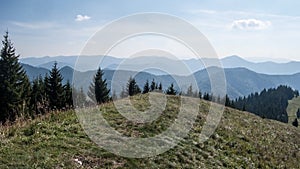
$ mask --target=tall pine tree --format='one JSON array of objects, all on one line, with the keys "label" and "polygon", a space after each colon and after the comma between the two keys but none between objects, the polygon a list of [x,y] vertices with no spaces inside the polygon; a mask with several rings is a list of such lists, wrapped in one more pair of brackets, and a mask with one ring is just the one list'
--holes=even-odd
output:
[{"label": "tall pine tree", "polygon": [[97,71],[95,77],[94,75],[94,79],[89,88],[88,95],[90,98],[98,104],[104,103],[109,101],[110,100],[110,96],[109,95],[110,91],[107,87],[107,83],[105,78],[104,80],[103,77],[104,74],[100,67],[99,68]]},{"label": "tall pine tree", "polygon": [[2,41],[2,45],[0,60],[0,118],[0,122],[4,123],[7,120],[13,121],[19,116],[24,116],[28,115],[29,110],[29,103],[30,87],[30,83],[25,71],[24,70],[18,59],[20,55],[16,55],[13,45],[8,36],[8,31],[4,36],[4,40]]},{"label": "tall pine tree", "polygon": [[45,78],[45,82],[47,95],[49,99],[49,105],[52,110],[55,109],[61,109],[63,108],[65,104],[64,101],[65,101],[64,96],[64,91],[62,81],[63,79],[59,69],[58,70],[57,63],[55,62],[53,67],[51,71],[50,72],[50,76]]}]

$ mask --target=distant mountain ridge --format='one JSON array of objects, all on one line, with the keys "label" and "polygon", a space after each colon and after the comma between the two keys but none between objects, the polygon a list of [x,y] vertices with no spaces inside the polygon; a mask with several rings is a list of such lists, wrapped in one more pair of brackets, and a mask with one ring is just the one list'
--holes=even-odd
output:
[{"label": "distant mountain ridge", "polygon": [[[178,60],[157,56],[153,56],[139,57],[126,59],[122,58],[118,58],[110,56],[81,56],[78,61],[78,56],[61,56],[51,57],[47,56],[45,57],[36,57],[22,58],[19,60],[23,63],[42,68],[51,69],[55,61],[58,62],[58,66],[61,67],[68,66],[74,68],[79,71],[96,70],[99,65],[99,63],[102,68],[114,70],[119,69],[133,71],[140,71],[144,68],[150,68],[144,71],[156,75],[162,75],[167,74],[166,71],[158,70],[162,67],[168,69],[175,74],[181,74],[180,69],[177,67],[182,67],[183,63],[193,73],[206,68],[206,67],[210,67],[211,63],[217,62],[218,60],[210,58],[194,59],[188,59]],[[248,61],[238,56],[234,55],[220,59],[220,62],[224,68],[237,68],[242,67],[258,73],[273,75],[282,75],[300,73],[300,62],[295,61],[291,61],[286,63],[278,63],[270,61],[266,62],[259,62],[257,63]],[[208,65],[204,65],[205,62]],[[157,69],[151,69],[156,67]]]},{"label": "distant mountain ridge", "polygon": [[[253,71],[249,70],[245,68],[225,68],[224,71],[226,79],[227,85],[226,83],[227,92],[230,98],[236,98],[242,96],[246,96],[252,93],[261,91],[265,88],[269,88],[276,87],[280,85],[286,85],[290,86],[295,89],[300,90],[300,73],[295,74],[291,75],[270,75],[257,73]],[[154,78],[156,82],[161,82],[163,86],[163,89],[165,89],[172,83],[176,84],[174,77],[180,81],[180,85],[185,93],[187,88],[191,83],[190,78],[195,77],[198,86],[201,90],[202,93],[210,91],[210,80],[208,74],[208,70],[216,72],[223,71],[219,68],[215,67],[210,67],[210,68],[201,70],[196,72],[192,75],[187,76],[169,75],[157,75],[151,74],[147,72],[139,72],[124,70],[119,70],[118,73],[121,74],[122,79],[119,79],[118,85],[115,89],[117,93],[121,91],[122,87],[126,87],[127,80],[131,76],[135,77],[138,85],[142,88],[147,79],[150,81]],[[76,88],[84,87],[82,88],[87,92],[88,87],[92,81],[92,79],[96,71],[90,71],[82,72],[74,70],[70,66],[66,66],[60,69],[62,75],[64,78],[63,80],[64,84],[67,80],[72,81],[75,73],[77,79],[74,83]],[[39,68],[24,64],[23,66],[31,80],[41,75],[43,76],[50,71],[43,68]],[[104,78],[106,78],[109,86],[110,87],[113,76],[116,71],[108,69],[104,69]]]}]

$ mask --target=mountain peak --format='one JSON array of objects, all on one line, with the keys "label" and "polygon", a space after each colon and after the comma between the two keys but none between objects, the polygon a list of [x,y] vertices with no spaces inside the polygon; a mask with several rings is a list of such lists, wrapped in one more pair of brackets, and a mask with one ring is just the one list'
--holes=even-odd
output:
[{"label": "mountain peak", "polygon": [[247,61],[241,57],[237,55],[230,55],[232,56],[228,56],[222,59],[223,60],[236,60],[248,62],[249,61]]}]

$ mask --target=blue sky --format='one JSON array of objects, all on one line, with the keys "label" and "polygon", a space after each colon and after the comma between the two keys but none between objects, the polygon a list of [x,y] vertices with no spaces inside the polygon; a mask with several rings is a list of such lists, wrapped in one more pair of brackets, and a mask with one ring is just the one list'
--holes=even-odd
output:
[{"label": "blue sky", "polygon": [[[78,55],[91,36],[102,27],[114,20],[127,15],[143,12],[160,12],[177,16],[189,22],[199,29],[208,39],[214,47],[220,57],[232,55],[238,55],[245,58],[254,58],[278,60],[278,58],[289,60],[300,60],[300,50],[299,46],[300,42],[300,1],[294,0],[255,0],[249,1],[239,0],[217,0],[183,1],[175,0],[157,1],[131,0],[133,1],[97,0],[84,1],[80,0],[54,0],[50,1],[36,0],[2,0],[0,7],[0,32],[4,32],[8,29],[12,40],[17,50],[21,57],[36,56]],[[181,57],[185,57],[183,52]]]}]

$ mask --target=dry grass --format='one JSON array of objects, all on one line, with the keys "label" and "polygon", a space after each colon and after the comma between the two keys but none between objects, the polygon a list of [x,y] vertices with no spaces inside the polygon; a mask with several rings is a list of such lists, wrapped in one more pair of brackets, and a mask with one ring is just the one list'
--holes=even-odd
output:
[{"label": "dry grass", "polygon": [[[199,105],[200,109],[199,115],[192,129],[187,137],[174,148],[165,153],[151,158],[137,159],[125,158],[115,155],[100,148],[89,139],[83,130],[74,111],[69,111],[50,114],[31,121],[23,121],[11,126],[0,127],[1,136],[0,147],[0,168],[296,168],[300,168],[300,130],[290,125],[271,120],[263,119],[250,113],[238,111],[227,107],[222,118],[221,122],[216,131],[207,142],[199,143],[199,133],[200,133],[209,109],[209,104],[204,101],[200,101]],[[101,109],[105,110],[104,116],[115,129],[121,132],[125,135],[135,137],[147,137],[152,136],[166,129],[173,121],[176,117],[178,109],[178,97],[171,97],[168,105],[161,117],[149,124],[145,125],[128,121],[117,112],[112,103],[101,106]],[[147,108],[148,103],[146,95],[136,97],[135,103],[137,108],[142,109]]]}]

